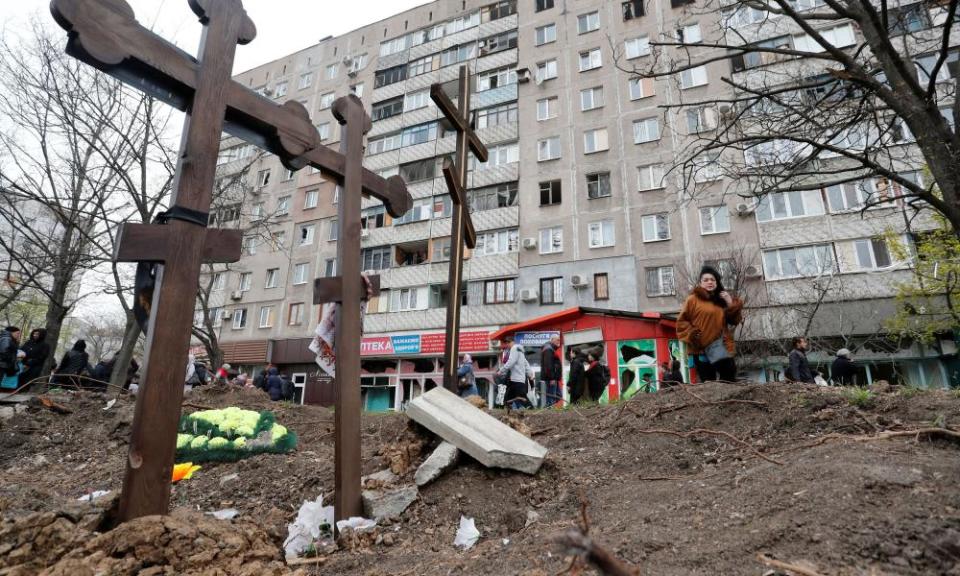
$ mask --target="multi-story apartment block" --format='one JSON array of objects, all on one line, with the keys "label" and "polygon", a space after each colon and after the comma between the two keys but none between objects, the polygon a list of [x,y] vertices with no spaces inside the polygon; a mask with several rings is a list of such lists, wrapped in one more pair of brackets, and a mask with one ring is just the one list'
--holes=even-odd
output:
[{"label": "multi-story apartment block", "polygon": [[[668,169],[689,138],[717,126],[718,112],[669,108],[726,90],[720,76],[749,73],[741,63],[720,60],[669,79],[639,79],[622,69],[651,57],[650,41],[667,35],[702,36],[717,26],[679,0],[650,2],[594,0],[439,0],[396,15],[238,75],[235,79],[277,101],[298,100],[308,109],[326,145],[336,147],[340,129],[329,110],[334,99],[352,92],[361,98],[373,119],[363,165],[385,176],[398,174],[406,180],[415,205],[405,216],[393,220],[374,199],[363,199],[362,269],[380,274],[382,291],[367,307],[362,363],[365,404],[370,409],[394,408],[441,381],[445,305],[452,296],[463,302],[462,339],[473,355],[484,392],[498,355],[484,335],[503,326],[575,306],[675,313],[702,263],[718,264],[729,283],[750,296],[754,320],[745,337],[784,338],[795,335],[798,309],[814,299],[825,269],[840,280],[830,285],[820,336],[876,334],[897,282],[909,277],[908,263],[895,263],[882,238],[891,228],[903,231],[905,207],[897,203],[860,213],[865,191],[887,187],[881,179],[819,190],[778,194],[756,203],[732,194],[719,169],[700,170],[696,183],[702,190],[690,201],[683,181]],[[320,311],[312,302],[312,279],[336,274],[338,187],[310,169],[290,173],[273,156],[253,157],[249,146],[228,138],[222,142],[222,176],[246,169],[241,196],[220,202],[217,223],[247,230],[242,261],[217,273],[212,300],[227,361],[249,369],[269,361],[282,366],[302,386],[318,372],[306,347]],[[486,164],[471,159],[467,184],[479,243],[464,263],[464,286],[447,286],[451,203],[440,170],[442,158],[455,150],[455,136],[429,98],[429,87],[438,81],[453,89],[460,64],[473,74],[475,127],[491,153]],[[916,347],[896,353],[914,382],[943,383],[946,376],[935,360]]]}]

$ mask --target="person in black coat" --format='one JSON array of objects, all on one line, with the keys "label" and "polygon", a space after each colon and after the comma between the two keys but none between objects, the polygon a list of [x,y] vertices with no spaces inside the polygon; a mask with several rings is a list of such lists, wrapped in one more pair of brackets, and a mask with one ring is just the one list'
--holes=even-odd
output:
[{"label": "person in black coat", "polygon": [[547,407],[554,405],[560,398],[560,391],[559,382],[562,377],[562,366],[560,358],[556,355],[560,345],[560,340],[559,336],[553,336],[543,347],[541,351],[541,367],[540,378],[543,388],[543,392],[546,396],[543,401],[543,405]]},{"label": "person in black coat", "polygon": [[807,383],[814,383],[815,379],[806,356],[806,352],[808,348],[808,344],[805,338],[798,337],[793,339],[793,350],[788,354],[789,364],[787,375],[787,379],[791,381]]},{"label": "person in black coat", "polygon": [[283,381],[279,375],[277,367],[271,367],[268,372],[267,383],[267,391],[271,400],[276,401],[283,400]]},{"label": "person in black coat", "polygon": [[854,384],[854,377],[856,373],[856,368],[850,357],[851,353],[848,349],[842,348],[836,352],[836,358],[832,364],[831,368],[832,380],[835,385],[842,386],[849,386]]},{"label": "person in black coat", "polygon": [[19,370],[17,355],[19,348],[20,328],[13,326],[9,326],[0,332],[0,372],[7,376],[16,376]]},{"label": "person in black coat", "polygon": [[55,376],[51,378],[51,382],[57,384],[69,384],[80,387],[82,383],[81,379],[73,376],[81,375],[85,372],[90,372],[89,357],[85,351],[86,347],[86,342],[80,338],[74,345],[63,357],[55,372]]},{"label": "person in black coat", "polygon": [[595,402],[599,402],[604,392],[609,384],[609,371],[607,367],[600,362],[601,354],[598,350],[593,350],[588,354],[586,364],[586,378],[589,390],[589,396]]},{"label": "person in black coat", "polygon": [[27,354],[22,361],[24,369],[20,376],[20,385],[22,386],[35,379],[40,377],[45,363],[50,354],[50,345],[45,341],[46,335],[46,329],[39,328],[32,331],[29,340],[20,348]]},{"label": "person in black coat", "polygon": [[569,385],[570,402],[575,403],[583,399],[586,389],[586,377],[585,366],[586,356],[576,349],[572,348],[569,351],[570,364]]}]

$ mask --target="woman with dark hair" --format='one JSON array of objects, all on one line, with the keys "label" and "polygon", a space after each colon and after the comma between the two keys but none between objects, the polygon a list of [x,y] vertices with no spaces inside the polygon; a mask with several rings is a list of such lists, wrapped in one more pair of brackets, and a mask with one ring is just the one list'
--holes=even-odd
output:
[{"label": "woman with dark hair", "polygon": [[[85,372],[90,372],[89,357],[85,351],[86,347],[85,340],[79,339],[74,345],[63,357],[60,363],[55,370],[55,376],[51,378],[51,382],[57,384],[71,384],[78,387],[84,387],[83,383],[80,378],[75,378],[72,376],[81,375]],[[99,388],[96,384],[86,387]]]},{"label": "woman with dark hair", "polygon": [[50,345],[45,341],[46,335],[46,330],[42,328],[32,330],[28,342],[23,345],[21,349],[25,354],[23,361],[23,365],[24,369],[19,378],[20,387],[37,378],[41,375],[44,365],[50,353]]},{"label": "woman with dark hair", "polygon": [[698,285],[694,287],[685,302],[677,321],[677,337],[688,345],[688,352],[693,355],[695,366],[702,382],[719,379],[726,381],[736,380],[735,347],[732,328],[742,322],[742,314],[743,302],[729,294],[723,287],[719,271],[709,266],[703,266],[699,276]]}]

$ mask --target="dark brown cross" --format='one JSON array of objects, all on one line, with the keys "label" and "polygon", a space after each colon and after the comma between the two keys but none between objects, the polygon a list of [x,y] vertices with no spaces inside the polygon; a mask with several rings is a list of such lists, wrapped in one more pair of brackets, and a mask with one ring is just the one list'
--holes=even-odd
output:
[{"label": "dark brown cross", "polygon": [[460,299],[464,245],[472,249],[476,247],[476,232],[470,215],[466,190],[468,149],[479,162],[487,162],[488,150],[474,131],[470,118],[471,79],[468,66],[460,66],[458,87],[459,91],[457,106],[453,103],[443,90],[441,84],[432,84],[431,97],[443,114],[452,124],[457,133],[456,161],[445,158],[443,165],[443,172],[452,201],[453,210],[451,229],[451,257],[449,266],[445,348],[444,353],[444,387],[453,392],[458,392],[457,377],[461,304]]},{"label": "dark brown cross", "polygon": [[241,235],[239,231],[206,229],[222,130],[275,153],[290,170],[311,165],[342,183],[345,193],[339,208],[339,221],[345,230],[338,247],[345,275],[334,282],[338,293],[356,296],[342,298],[337,357],[338,385],[336,427],[336,518],[361,515],[360,480],[360,389],[359,385],[360,299],[366,291],[359,270],[361,193],[376,196],[396,218],[408,211],[413,202],[401,177],[386,180],[362,168],[362,143],[371,123],[355,95],[341,98],[334,103],[334,114],[343,126],[340,154],[321,145],[319,135],[303,105],[292,101],[279,105],[231,80],[236,45],[251,42],[257,33],[240,0],[188,0],[204,27],[198,58],[194,58],[140,25],[126,0],[53,0],[50,7],[55,19],[70,34],[66,52],[124,82],[187,112],[167,224],[129,224],[122,226],[115,257],[116,261],[159,262],[144,355],[142,386],[137,400],[119,512],[120,521],[167,511],[195,299],[202,262],[233,262],[240,258]]}]

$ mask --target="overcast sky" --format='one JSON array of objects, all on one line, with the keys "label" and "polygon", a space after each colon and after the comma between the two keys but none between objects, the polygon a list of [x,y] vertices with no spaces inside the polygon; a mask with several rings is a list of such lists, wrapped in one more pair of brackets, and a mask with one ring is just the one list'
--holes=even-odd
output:
[{"label": "overcast sky", "polygon": [[[325,36],[342,34],[418,5],[424,4],[428,0],[351,0],[344,2],[329,0],[243,0],[244,6],[257,27],[257,37],[252,43],[238,48],[234,72],[239,73],[315,44]],[[153,29],[191,54],[195,54],[199,42],[201,27],[186,0],[127,0],[142,25]],[[3,33],[14,32],[33,14],[55,25],[49,14],[49,0],[0,0],[0,23],[3,27]]]}]

